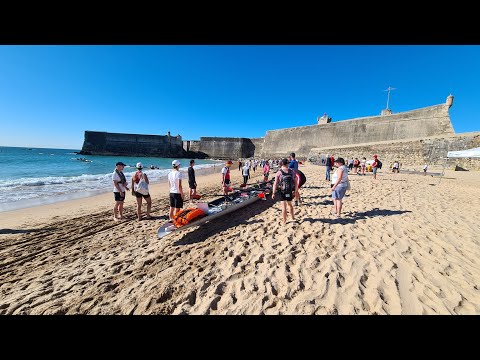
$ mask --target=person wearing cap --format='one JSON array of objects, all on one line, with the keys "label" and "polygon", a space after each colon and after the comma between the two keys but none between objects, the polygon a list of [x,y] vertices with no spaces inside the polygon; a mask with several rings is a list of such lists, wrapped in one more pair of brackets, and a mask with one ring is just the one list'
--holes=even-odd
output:
[{"label": "person wearing cap", "polygon": [[142,197],[146,200],[147,205],[146,218],[151,219],[150,213],[151,209],[151,205],[152,203],[150,194],[145,195],[138,192],[134,190],[135,188],[135,184],[138,184],[143,176],[145,182],[149,185],[149,180],[147,174],[143,173],[142,168],[143,170],[143,165],[140,161],[136,164],[137,172],[133,176],[131,182],[132,195],[136,196],[137,204],[137,219],[140,221],[142,218]]},{"label": "person wearing cap", "polygon": [[176,214],[183,208],[184,196],[182,186],[182,174],[179,170],[181,164],[179,160],[173,160],[172,163],[173,170],[168,174],[168,179],[170,187],[170,204],[169,221],[173,221]]},{"label": "person wearing cap", "polygon": [[125,175],[123,174],[123,170],[126,165],[122,162],[117,162],[116,167],[112,175],[112,179],[114,187],[113,189],[115,201],[114,210],[113,208],[114,216],[114,220],[117,221],[120,219],[124,219],[123,214],[123,205],[125,198],[125,193],[128,189],[128,184]]},{"label": "person wearing cap", "polygon": [[332,196],[334,204],[334,208],[331,213],[339,217],[341,216],[342,200],[345,195],[347,189],[348,181],[348,170],[346,166],[343,158],[339,157],[334,162],[337,169],[332,176]]},{"label": "person wearing cap", "polygon": [[230,190],[231,192],[230,187],[231,182],[230,177],[230,168],[233,163],[231,160],[228,160],[222,170],[222,182],[223,194],[227,196]]}]

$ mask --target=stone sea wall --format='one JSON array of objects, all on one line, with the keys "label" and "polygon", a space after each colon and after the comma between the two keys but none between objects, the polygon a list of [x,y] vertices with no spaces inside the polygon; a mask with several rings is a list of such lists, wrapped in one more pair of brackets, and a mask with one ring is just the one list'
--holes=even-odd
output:
[{"label": "stone sea wall", "polygon": [[114,133],[90,131],[85,131],[84,143],[80,154],[105,155],[147,156],[170,157],[184,157],[185,155],[181,136],[172,136],[168,135],[164,136],[156,135],[130,134]]},{"label": "stone sea wall", "polygon": [[[388,141],[379,142],[317,148],[312,148],[308,155],[308,160],[313,163],[321,165],[322,156],[328,154],[332,154],[336,157],[342,157],[347,160],[353,157],[361,158],[365,156],[368,160],[373,159],[373,154],[378,154],[379,158],[382,162],[385,168],[389,168],[390,164],[397,160],[401,163],[403,167],[413,167],[419,169],[426,163],[432,165],[444,166],[447,151],[452,151],[465,150],[473,148],[480,147],[480,132],[473,132],[454,135],[439,136],[419,139]],[[468,158],[452,158],[447,161],[446,166],[447,169],[454,169],[457,165],[468,170],[480,170],[480,159]]]},{"label": "stone sea wall", "polygon": [[449,105],[442,104],[405,112],[382,116],[365,117],[324,124],[267,131],[261,153],[256,152],[256,157],[273,158],[283,157],[293,151],[300,160],[306,158],[312,148],[323,148],[360,143],[375,143],[390,140],[425,138],[440,135],[455,134],[449,116]]}]

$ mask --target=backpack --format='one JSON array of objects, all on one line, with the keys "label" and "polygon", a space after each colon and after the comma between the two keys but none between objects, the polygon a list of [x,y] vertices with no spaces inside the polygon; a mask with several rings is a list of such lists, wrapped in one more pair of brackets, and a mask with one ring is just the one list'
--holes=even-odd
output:
[{"label": "backpack", "polygon": [[177,227],[181,227],[190,223],[195,220],[205,216],[205,212],[200,209],[196,208],[188,208],[180,211],[174,218],[174,225]]},{"label": "backpack", "polygon": [[293,192],[295,188],[294,181],[294,179],[292,175],[293,171],[289,169],[287,173],[282,170],[279,171],[281,171],[280,184],[280,191],[284,194],[288,194]]},{"label": "backpack", "polygon": [[377,160],[377,168],[380,169],[382,168],[382,162],[379,160]]},{"label": "backpack", "polygon": [[144,173],[142,173],[140,178],[139,183],[134,185],[135,187],[135,191],[143,195],[147,195],[149,194],[149,190],[148,185],[145,180],[144,177]]}]

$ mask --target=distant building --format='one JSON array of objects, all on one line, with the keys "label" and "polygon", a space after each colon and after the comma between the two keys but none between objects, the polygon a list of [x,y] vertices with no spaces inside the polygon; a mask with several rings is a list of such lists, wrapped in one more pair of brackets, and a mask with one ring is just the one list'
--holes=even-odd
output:
[{"label": "distant building", "polygon": [[325,114],[324,112],[323,116],[319,117],[317,117],[317,123],[320,124],[326,124],[331,122],[332,120],[332,118],[327,116],[326,112]]}]

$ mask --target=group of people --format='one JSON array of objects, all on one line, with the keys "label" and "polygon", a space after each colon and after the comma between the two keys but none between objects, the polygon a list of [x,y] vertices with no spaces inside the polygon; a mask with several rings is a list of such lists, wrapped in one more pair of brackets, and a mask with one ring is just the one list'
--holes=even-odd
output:
[{"label": "group of people", "polygon": [[[151,209],[151,197],[148,190],[149,180],[147,175],[143,171],[143,164],[140,162],[136,164],[137,170],[131,180],[131,190],[132,196],[135,196],[137,201],[137,219],[142,220],[142,199],[145,199],[147,206],[146,216],[149,220],[151,217],[150,213]],[[115,203],[113,211],[114,213],[114,220],[117,221],[124,219],[123,212],[123,206],[126,195],[126,191],[129,191],[128,183],[122,169],[126,166],[123,162],[117,162],[112,177],[114,188],[113,188]]]},{"label": "group of people", "polygon": [[[382,162],[378,159],[378,155],[375,154],[373,163],[371,165],[367,165],[367,160],[365,156],[361,159],[352,157],[348,162],[348,166],[344,159],[344,161],[348,171],[350,171],[354,174],[361,175],[365,175],[366,168],[370,166],[373,173],[373,178],[376,179],[377,170],[382,168]],[[326,166],[326,173],[325,180],[331,182],[330,172],[332,171],[335,164],[334,155],[327,154],[326,158],[322,158],[322,164]]]},{"label": "group of people", "polygon": [[[115,203],[113,211],[114,215],[114,220],[117,221],[124,219],[123,212],[123,206],[127,191],[131,190],[132,196],[135,196],[137,201],[137,219],[142,220],[142,202],[144,198],[147,205],[146,218],[150,220],[150,216],[152,202],[149,190],[149,180],[147,174],[143,172],[143,164],[140,162],[136,164],[136,171],[131,180],[131,184],[130,189],[123,171],[126,165],[122,162],[117,162],[116,167],[112,175],[114,197]],[[179,160],[172,161],[172,170],[168,175],[168,179],[170,187],[170,197],[169,195],[170,209],[169,218],[173,219],[174,215],[183,207],[184,198],[182,185],[181,181],[183,177],[181,172],[179,171],[181,164]],[[195,177],[195,169],[194,171],[195,160],[190,160],[190,165],[188,172],[189,195],[190,199],[198,199],[199,197],[196,192],[197,185]]]},{"label": "group of people", "polygon": [[[297,206],[301,204],[300,189],[306,182],[306,177],[298,167],[299,163],[294,152],[289,157],[278,161],[263,161],[263,170],[264,180],[268,181],[271,165],[276,164],[280,165],[275,171],[272,199],[279,195],[282,206],[282,213],[283,223],[286,223],[288,210],[295,221],[293,205]],[[132,177],[130,187],[123,172],[125,164],[117,161],[116,167],[112,175],[115,203],[113,211],[115,222],[123,218],[123,206],[126,192],[131,190],[132,196],[136,196],[137,204],[137,219],[142,220],[142,202],[144,198],[147,205],[146,217],[151,219],[151,197],[148,189],[149,181],[148,176],[143,171],[143,165],[140,161],[136,166],[137,170]],[[184,193],[182,184],[183,174],[180,170],[181,164],[180,160],[173,160],[172,169],[168,175],[169,189],[169,202],[170,206],[169,221],[173,221],[176,215],[184,206]],[[337,167],[337,171],[331,177],[332,196],[334,201],[334,213],[340,217],[343,198],[347,189],[348,181],[348,169],[343,158],[333,160],[327,159]],[[221,170],[222,178],[222,186],[223,194],[227,195],[233,190],[231,181],[230,170],[233,162],[229,159]],[[192,159],[188,170],[189,199],[198,199],[197,186],[194,167],[196,161]],[[250,166],[256,166],[252,164],[245,163],[242,169],[243,181],[245,187],[250,176]],[[327,166],[329,179],[331,167]]]}]

